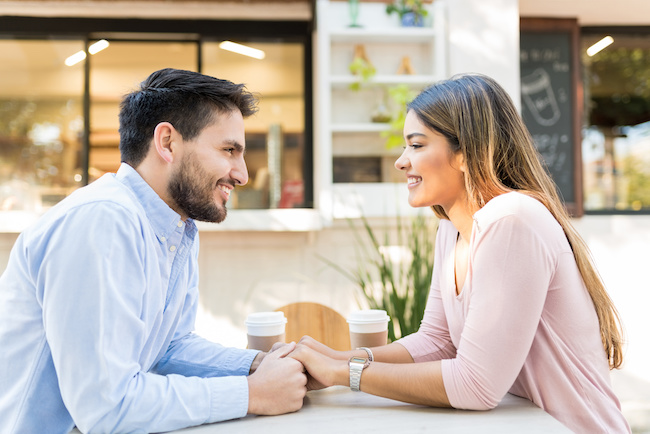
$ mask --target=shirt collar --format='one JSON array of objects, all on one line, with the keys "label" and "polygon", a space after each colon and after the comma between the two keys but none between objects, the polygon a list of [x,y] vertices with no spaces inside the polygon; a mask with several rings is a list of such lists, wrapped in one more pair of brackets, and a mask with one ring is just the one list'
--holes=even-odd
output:
[{"label": "shirt collar", "polygon": [[[126,163],[122,163],[119,168],[116,174],[116,179],[132,191],[143,208],[159,240],[163,241],[169,238],[172,233],[176,230],[181,220],[181,216],[167,205],[135,169]],[[186,234],[193,239],[197,229],[192,219],[188,218],[185,222],[186,226]]]}]

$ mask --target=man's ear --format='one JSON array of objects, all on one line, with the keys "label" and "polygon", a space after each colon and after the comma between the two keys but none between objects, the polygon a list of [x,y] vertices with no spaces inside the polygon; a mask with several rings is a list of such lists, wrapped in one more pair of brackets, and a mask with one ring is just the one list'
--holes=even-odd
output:
[{"label": "man's ear", "polygon": [[174,140],[177,134],[176,130],[170,122],[161,122],[155,127],[154,134],[154,146],[157,153],[163,160],[169,163],[173,162],[173,161],[176,156],[178,149]]}]

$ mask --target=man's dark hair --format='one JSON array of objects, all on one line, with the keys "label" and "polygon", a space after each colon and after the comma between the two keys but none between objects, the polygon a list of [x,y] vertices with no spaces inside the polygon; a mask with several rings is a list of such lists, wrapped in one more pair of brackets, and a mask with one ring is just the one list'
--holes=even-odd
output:
[{"label": "man's dark hair", "polygon": [[257,98],[245,89],[244,85],[190,71],[167,68],[153,73],[141,83],[139,89],[126,95],[120,105],[119,123],[121,161],[136,167],[143,161],[149,150],[155,127],[162,122],[170,122],[185,140],[191,140],[200,134],[203,129],[213,121],[216,113],[227,113],[238,109],[245,118],[257,112]]}]

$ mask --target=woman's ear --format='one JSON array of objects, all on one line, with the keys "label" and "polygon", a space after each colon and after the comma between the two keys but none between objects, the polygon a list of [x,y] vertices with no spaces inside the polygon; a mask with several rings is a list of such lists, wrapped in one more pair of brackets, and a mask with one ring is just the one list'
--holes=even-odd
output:
[{"label": "woman's ear", "polygon": [[466,173],[467,171],[467,167],[464,156],[461,152],[457,152],[454,156],[455,163],[455,167],[457,167],[461,172]]},{"label": "woman's ear", "polygon": [[163,160],[169,163],[172,163],[178,150],[175,145],[174,138],[176,134],[176,131],[171,123],[167,122],[161,122],[155,127],[154,134],[154,146],[157,153]]}]

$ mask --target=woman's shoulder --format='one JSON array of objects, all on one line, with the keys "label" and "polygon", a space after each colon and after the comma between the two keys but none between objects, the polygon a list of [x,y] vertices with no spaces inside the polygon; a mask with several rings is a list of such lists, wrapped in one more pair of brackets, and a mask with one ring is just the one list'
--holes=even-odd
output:
[{"label": "woman's shoulder", "polygon": [[486,227],[496,222],[507,218],[515,222],[520,222],[528,226],[538,227],[549,225],[553,226],[558,225],[557,221],[546,207],[536,199],[523,193],[517,192],[510,192],[498,196],[489,201],[485,206],[475,213],[474,218],[479,227]]}]

